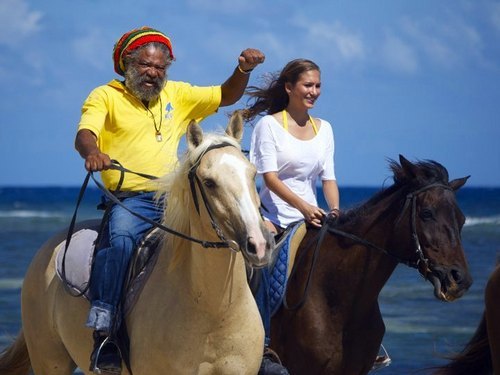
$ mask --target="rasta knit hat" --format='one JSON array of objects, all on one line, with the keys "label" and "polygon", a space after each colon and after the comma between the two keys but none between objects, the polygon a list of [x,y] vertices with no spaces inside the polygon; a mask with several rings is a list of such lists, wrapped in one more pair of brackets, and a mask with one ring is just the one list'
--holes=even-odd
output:
[{"label": "rasta knit hat", "polygon": [[123,58],[132,51],[148,43],[157,42],[164,44],[168,49],[170,53],[170,57],[174,59],[171,42],[169,38],[159,31],[146,26],[136,29],[134,29],[126,33],[118,40],[114,46],[113,52],[114,70],[120,75],[124,76],[125,66],[124,68]]}]

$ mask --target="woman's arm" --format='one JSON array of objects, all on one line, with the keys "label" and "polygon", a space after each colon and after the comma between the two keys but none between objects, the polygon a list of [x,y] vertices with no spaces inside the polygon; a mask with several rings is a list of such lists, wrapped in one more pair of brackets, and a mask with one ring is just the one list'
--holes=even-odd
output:
[{"label": "woman's arm", "polygon": [[324,196],[329,208],[330,212],[338,216],[340,208],[340,196],[338,186],[336,180],[323,180],[322,182],[323,192]]},{"label": "woman's arm", "polygon": [[263,178],[265,183],[269,189],[283,200],[301,212],[307,222],[317,227],[321,227],[321,220],[326,213],[323,209],[310,204],[301,198],[296,194],[279,179],[277,172],[268,172],[263,174]]}]

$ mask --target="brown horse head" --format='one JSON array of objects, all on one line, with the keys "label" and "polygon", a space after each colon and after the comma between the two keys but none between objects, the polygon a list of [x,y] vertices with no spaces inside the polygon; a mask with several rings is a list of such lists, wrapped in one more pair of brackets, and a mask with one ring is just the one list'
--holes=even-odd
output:
[{"label": "brown horse head", "polygon": [[[429,280],[434,286],[434,293],[437,298],[444,301],[452,301],[462,296],[472,284],[472,280],[465,257],[461,241],[461,231],[465,221],[465,217],[458,206],[455,195],[456,191],[465,184],[469,176],[449,181],[447,170],[439,163],[432,161],[427,161],[412,163],[400,155],[400,164],[391,161],[391,167],[394,173],[394,188],[400,189],[400,202],[404,202],[394,228],[395,235],[390,248],[412,249],[413,254],[399,255],[403,258],[414,259],[413,263],[425,279]],[[407,233],[412,233],[410,238]]]}]

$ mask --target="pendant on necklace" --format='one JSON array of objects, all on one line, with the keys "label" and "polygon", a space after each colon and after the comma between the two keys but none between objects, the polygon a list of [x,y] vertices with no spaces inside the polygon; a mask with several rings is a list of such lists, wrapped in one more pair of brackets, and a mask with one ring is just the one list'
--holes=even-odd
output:
[{"label": "pendant on necklace", "polygon": [[162,136],[161,132],[157,131],[156,134],[156,138],[157,142],[161,142],[162,140]]}]

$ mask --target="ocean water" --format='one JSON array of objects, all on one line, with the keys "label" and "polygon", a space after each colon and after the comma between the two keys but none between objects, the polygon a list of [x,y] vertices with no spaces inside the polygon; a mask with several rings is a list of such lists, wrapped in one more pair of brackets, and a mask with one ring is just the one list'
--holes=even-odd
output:
[{"label": "ocean water", "polygon": [[[418,275],[416,271],[405,266],[399,265],[381,293],[380,303],[386,327],[386,333],[383,342],[393,361],[390,366],[379,371],[380,374],[410,374],[427,367],[445,363],[443,356],[460,349],[473,333],[482,315],[484,286],[500,252],[500,188],[464,188],[457,193],[459,204],[466,217],[466,223],[462,233],[462,239],[474,281],[472,287],[464,297],[452,303],[444,303],[434,299],[432,286]],[[78,188],[10,188],[0,188],[0,351],[8,345],[21,327],[20,314],[20,291],[24,274],[36,250],[52,235],[69,224],[78,194]],[[379,189],[340,187],[343,209],[359,204],[374,194]],[[79,211],[79,220],[98,217],[102,214],[95,208],[100,196],[99,191],[89,188]]]}]

